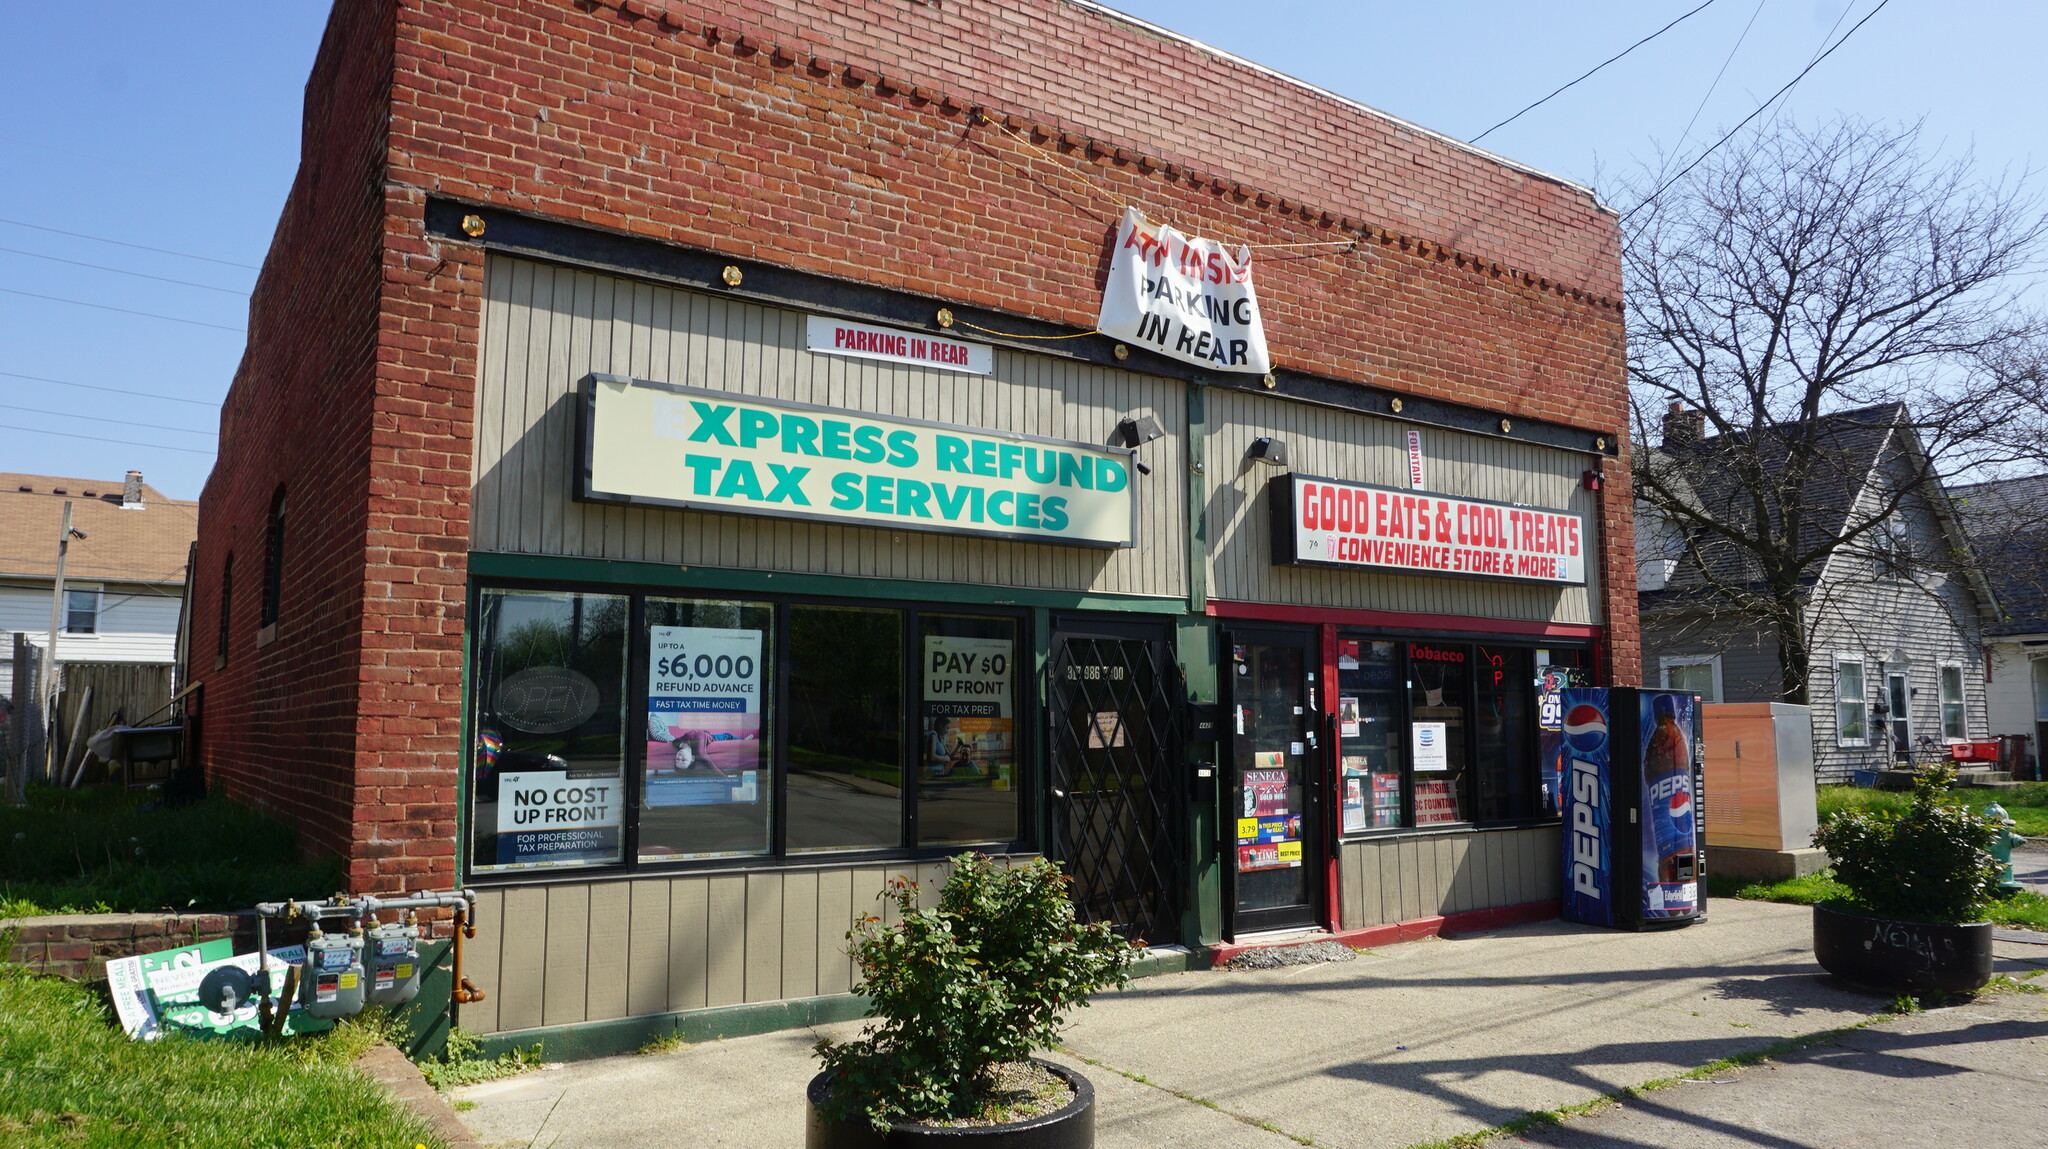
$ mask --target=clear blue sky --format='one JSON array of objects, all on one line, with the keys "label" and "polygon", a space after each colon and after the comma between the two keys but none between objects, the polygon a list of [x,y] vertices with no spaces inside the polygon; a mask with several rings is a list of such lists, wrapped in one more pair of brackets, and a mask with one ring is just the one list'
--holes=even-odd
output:
[{"label": "clear blue sky", "polygon": [[[301,93],[327,10],[314,0],[209,0],[201,4],[100,0],[87,11],[63,4],[0,4],[0,209],[0,218],[248,265],[260,264],[297,161]],[[237,332],[26,297],[23,291],[239,329],[254,271],[0,223],[0,373],[0,469],[111,480],[133,466],[173,497],[197,497],[212,456],[218,403],[242,348]],[[1695,6],[1699,0],[1538,5],[1508,0],[1408,4],[1119,0],[1119,9],[1453,136],[1467,139]],[[1589,184],[1662,146],[1689,152],[1716,138],[1807,64],[1833,27],[1837,36],[1877,7],[1877,0],[1715,0],[1702,12],[1484,142],[1492,151]],[[2025,170],[2040,157],[2048,75],[2031,57],[2048,39],[2048,5],[1894,0],[1791,93],[1790,112],[1809,121],[1843,110],[1878,120],[1925,118],[1931,138],[1974,151],[1986,168]],[[21,251],[227,289],[218,292],[36,258]],[[145,398],[18,378],[21,374],[172,398]],[[1676,146],[1703,101],[1689,144]]]}]

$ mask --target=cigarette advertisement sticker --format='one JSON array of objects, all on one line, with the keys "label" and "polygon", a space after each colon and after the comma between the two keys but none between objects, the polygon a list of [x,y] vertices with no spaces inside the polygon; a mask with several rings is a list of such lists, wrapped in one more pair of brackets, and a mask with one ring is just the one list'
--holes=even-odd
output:
[{"label": "cigarette advertisement sticker", "polygon": [[1097,324],[1102,333],[1168,357],[1214,370],[1263,374],[1271,369],[1259,306],[1253,286],[1250,251],[1241,245],[1234,254],[1216,241],[1188,237],[1167,225],[1146,220],[1136,209],[1126,207],[1120,221]]},{"label": "cigarette advertisement sticker", "polygon": [[1301,815],[1283,815],[1243,818],[1237,820],[1237,839],[1240,844],[1251,843],[1270,843],[1299,838],[1301,834]]},{"label": "cigarette advertisement sticker", "polygon": [[1254,769],[1243,771],[1241,786],[1243,797],[1242,817],[1252,818],[1290,814],[1288,770]]},{"label": "cigarette advertisement sticker", "polygon": [[667,506],[849,524],[1110,548],[1134,546],[1136,507],[1129,449],[1005,433],[593,373],[585,379],[582,500]]},{"label": "cigarette advertisement sticker", "polygon": [[1284,841],[1268,844],[1241,845],[1237,848],[1238,858],[1238,871],[1243,872],[1271,869],[1299,867],[1302,863],[1302,844],[1298,841]]},{"label": "cigarette advertisement sticker", "polygon": [[649,646],[645,804],[651,807],[751,804],[761,801],[763,634],[759,630],[669,626],[650,626]]},{"label": "cigarette advertisement sticker", "polygon": [[1272,512],[1279,520],[1273,532],[1276,564],[1387,570],[1569,585],[1585,584],[1585,548],[1589,541],[1583,516],[1564,510],[1515,506],[1408,491],[1291,473],[1272,480]]}]

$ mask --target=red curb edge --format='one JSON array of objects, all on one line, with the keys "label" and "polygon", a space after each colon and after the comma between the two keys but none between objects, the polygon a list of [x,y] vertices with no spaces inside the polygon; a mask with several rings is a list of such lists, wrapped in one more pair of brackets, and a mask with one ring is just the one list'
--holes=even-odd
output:
[{"label": "red curb edge", "polygon": [[1247,951],[1332,941],[1354,948],[1368,948],[1418,940],[1433,936],[1472,933],[1513,925],[1554,919],[1560,915],[1560,901],[1550,900],[1459,912],[1349,930],[1306,935],[1268,944],[1221,944],[1210,948],[1211,962],[1219,965]]}]

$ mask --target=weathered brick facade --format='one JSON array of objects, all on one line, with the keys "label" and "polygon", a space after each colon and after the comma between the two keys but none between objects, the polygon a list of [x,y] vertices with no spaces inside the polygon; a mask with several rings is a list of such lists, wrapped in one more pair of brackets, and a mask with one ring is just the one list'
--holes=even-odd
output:
[{"label": "weathered brick facade", "polygon": [[[1582,191],[1283,78],[1064,0],[996,0],[976,5],[617,0],[339,0],[307,91],[305,158],[251,308],[250,346],[223,415],[221,460],[204,494],[192,621],[210,777],[300,825],[309,849],[343,854],[361,891],[449,884],[453,878],[470,460],[482,274],[481,251],[430,237],[421,218],[428,195],[452,197],[1085,329],[1093,324],[1112,220],[1126,202],[1191,233],[1256,244],[1343,243],[1265,253],[1257,270],[1274,360],[1285,367],[1612,435],[1626,426],[1617,221]],[[1627,452],[1607,462],[1602,500],[1605,654],[1613,682],[1638,679]],[[281,485],[287,502],[284,597],[275,641],[256,646],[266,516]],[[234,553],[228,659],[213,666],[222,570]]]}]

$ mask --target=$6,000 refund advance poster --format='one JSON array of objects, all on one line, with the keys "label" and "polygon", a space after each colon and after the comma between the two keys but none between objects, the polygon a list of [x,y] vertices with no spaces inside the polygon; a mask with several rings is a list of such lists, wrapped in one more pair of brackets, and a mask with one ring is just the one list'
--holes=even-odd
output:
[{"label": "$6,000 refund advance poster", "polygon": [[653,806],[715,805],[760,802],[763,633],[752,629],[657,626],[649,627],[648,727],[646,805]]}]

